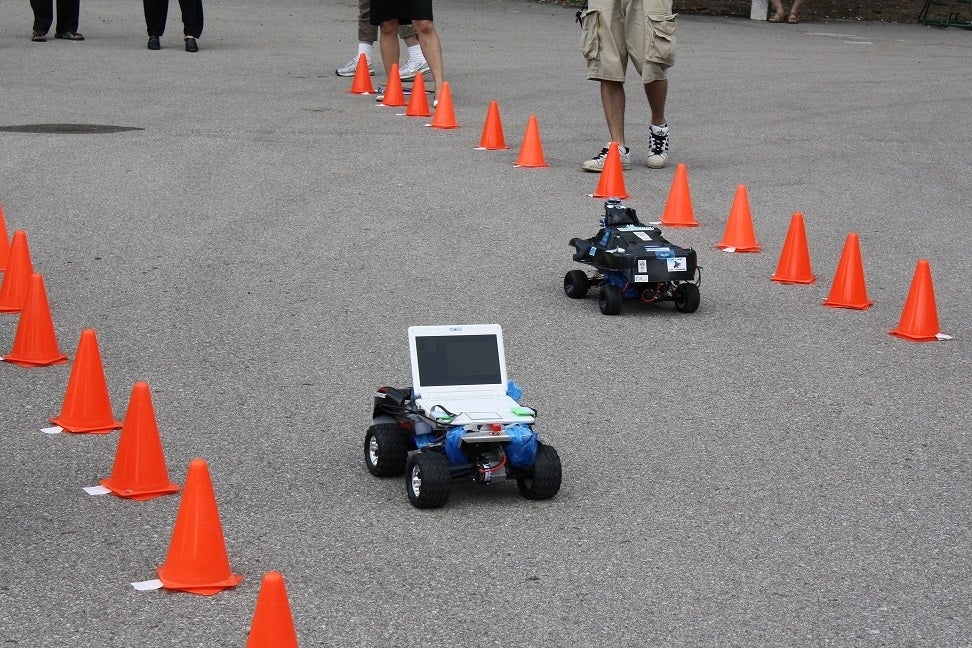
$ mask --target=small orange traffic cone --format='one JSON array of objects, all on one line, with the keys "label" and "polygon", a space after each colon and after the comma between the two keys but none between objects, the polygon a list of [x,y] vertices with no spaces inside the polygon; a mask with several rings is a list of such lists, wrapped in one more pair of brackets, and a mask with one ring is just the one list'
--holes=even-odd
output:
[{"label": "small orange traffic cone", "polygon": [[176,492],[181,488],[169,480],[166,464],[148,384],[142,381],[134,383],[124,423],[121,432],[112,471],[108,478],[100,480],[101,484],[119,497],[141,501]]},{"label": "small orange traffic cone", "polygon": [[6,267],[0,287],[0,312],[20,312],[23,308],[33,271],[26,234],[23,230],[16,230],[14,234],[10,248]]},{"label": "small orange traffic cone", "polygon": [[433,114],[431,124],[432,128],[449,129],[459,128],[454,112],[449,82],[444,81],[439,92],[438,103]]},{"label": "small orange traffic cone", "polygon": [[815,277],[812,272],[804,223],[803,214],[795,211],[791,218],[791,222],[784,243],[776,271],[771,277],[772,281],[791,284],[810,284],[815,282]]},{"label": "small orange traffic cone", "polygon": [[489,105],[478,149],[489,150],[503,150],[508,149],[505,139],[497,100],[492,100]]},{"label": "small orange traffic cone", "polygon": [[662,225],[669,227],[696,227],[700,225],[695,218],[692,200],[689,187],[686,164],[678,163],[676,168],[669,194],[660,221]]},{"label": "small orange traffic cone", "polygon": [[18,323],[11,353],[3,357],[4,361],[24,367],[46,366],[67,363],[67,357],[59,349],[42,275],[34,273],[31,277],[26,299]]},{"label": "small orange traffic cone", "polygon": [[216,501],[207,464],[204,460],[196,458],[191,461],[165,563],[156,569],[163,588],[205,595],[211,595],[240,583],[243,578],[231,572]]},{"label": "small orange traffic cone", "polygon": [[521,146],[520,153],[514,165],[520,167],[545,167],[549,166],[545,159],[536,115],[530,115]]},{"label": "small orange traffic cone", "polygon": [[103,434],[122,427],[122,423],[114,419],[96,335],[94,329],[86,329],[82,331],[72,367],[60,415],[49,420],[67,432]]},{"label": "small orange traffic cone", "polygon": [[599,181],[596,189],[592,196],[596,198],[602,198],[615,197],[623,199],[630,196],[626,189],[618,144],[612,141],[609,145],[607,155],[601,172],[599,176]]},{"label": "small orange traffic cone", "polygon": [[0,203],[0,272],[5,270],[9,253],[9,236],[4,217],[3,207]]},{"label": "small orange traffic cone", "polygon": [[368,61],[366,53],[362,52],[359,57],[351,87],[349,92],[353,94],[374,94],[375,91],[371,81],[371,76],[368,67]]},{"label": "small orange traffic cone", "polygon": [[737,188],[724,232],[722,241],[715,246],[720,249],[731,252],[759,252],[762,248],[756,240],[753,225],[748,194],[746,185],[740,184]]},{"label": "small orange traffic cone", "polygon": [[428,100],[422,72],[418,72],[415,76],[412,87],[412,92],[405,113],[406,116],[415,117],[427,117],[431,114],[429,108]]},{"label": "small orange traffic cone", "polygon": [[387,84],[384,91],[384,95],[381,103],[385,106],[397,107],[406,105],[402,83],[399,74],[399,64],[393,62]]},{"label": "small orange traffic cone", "polygon": [[920,259],[917,264],[909,292],[897,327],[888,332],[892,335],[912,341],[933,341],[949,337],[941,335],[934,291],[929,262],[924,259]]},{"label": "small orange traffic cone", "polygon": [[297,648],[298,642],[283,577],[279,572],[271,571],[265,574],[262,581],[247,641],[246,648]]},{"label": "small orange traffic cone", "polygon": [[836,271],[829,296],[822,301],[826,307],[865,310],[874,303],[868,299],[865,282],[858,235],[852,231],[847,237]]}]

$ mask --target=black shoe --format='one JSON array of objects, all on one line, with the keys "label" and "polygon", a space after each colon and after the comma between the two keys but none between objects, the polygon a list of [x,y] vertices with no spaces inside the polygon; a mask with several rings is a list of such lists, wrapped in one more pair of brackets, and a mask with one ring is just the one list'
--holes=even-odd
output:
[{"label": "black shoe", "polygon": [[46,34],[39,30],[34,30],[32,34],[31,40],[35,42],[47,42]]},{"label": "black shoe", "polygon": [[193,53],[198,52],[198,45],[196,39],[192,37],[185,37],[185,48],[187,52]]},{"label": "black shoe", "polygon": [[61,33],[55,33],[55,38],[60,39],[76,41],[83,41],[84,39],[83,35],[79,33],[75,32],[65,32]]},{"label": "black shoe", "polygon": [[147,48],[150,50],[161,50],[160,40],[158,36],[150,36],[148,41]]}]

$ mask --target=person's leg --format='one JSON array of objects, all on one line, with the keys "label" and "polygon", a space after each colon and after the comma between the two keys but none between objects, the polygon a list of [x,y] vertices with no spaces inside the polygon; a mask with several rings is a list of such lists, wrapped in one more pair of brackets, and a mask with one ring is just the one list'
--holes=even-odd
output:
[{"label": "person's leg", "polygon": [[34,15],[33,31],[46,34],[49,30],[54,18],[53,0],[30,0],[30,5],[33,11]]},{"label": "person's leg", "polygon": [[668,83],[667,79],[661,79],[650,82],[644,85],[645,92],[651,113],[651,124],[660,126],[666,123],[665,111],[665,107],[667,96]]},{"label": "person's leg", "polygon": [[625,148],[625,137],[624,128],[626,101],[624,86],[623,82],[601,80],[600,85],[600,92],[603,109],[609,132],[612,141],[617,143],[619,147]]},{"label": "person's leg", "polygon": [[179,0],[184,28],[184,36],[194,38],[199,38],[203,30],[204,20],[202,0]]},{"label": "person's leg", "polygon": [[143,7],[146,23],[147,32],[150,37],[160,37],[164,32],[167,16],[168,0],[143,0]]},{"label": "person's leg", "polygon": [[793,18],[799,19],[799,12],[805,1],[806,0],[794,0],[789,13],[790,17]]},{"label": "person's leg", "polygon": [[80,0],[56,0],[57,16],[55,30],[55,34],[59,34],[76,33],[79,25],[79,18]]},{"label": "person's leg", "polygon": [[432,20],[413,20],[422,52],[429,66],[434,82],[435,96],[437,100],[444,80],[444,69],[440,42]]},{"label": "person's leg", "polygon": [[398,34],[398,29],[399,23],[398,19],[390,19],[382,22],[379,26],[379,42],[383,65],[387,78],[391,73],[391,68],[393,64],[398,63],[400,56],[400,50]]},{"label": "person's leg", "polygon": [[778,23],[783,21],[786,16],[786,12],[782,4],[781,0],[770,0],[771,6],[772,4],[774,11],[774,15],[767,19],[769,22]]}]

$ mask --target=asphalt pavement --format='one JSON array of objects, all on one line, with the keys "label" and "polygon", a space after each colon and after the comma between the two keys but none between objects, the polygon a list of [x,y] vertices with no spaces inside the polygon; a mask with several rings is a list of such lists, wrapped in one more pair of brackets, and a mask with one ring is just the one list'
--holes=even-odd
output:
[{"label": "asphalt pavement", "polygon": [[[573,263],[568,239],[594,235],[603,205],[591,197],[599,179],[579,166],[608,140],[596,84],[586,80],[573,9],[521,0],[454,0],[436,3],[436,16],[459,129],[436,129],[358,94],[333,70],[356,51],[355,3],[348,0],[208,0],[199,53],[185,53],[176,2],[159,52],[148,51],[140,4],[85,0],[79,29],[87,40],[32,43],[27,3],[0,3],[0,197],[8,232],[26,231],[33,267],[44,279],[59,346],[72,360],[82,329],[95,329],[115,415],[123,418],[134,382],[148,381],[170,477],[182,485],[191,459],[207,460],[231,566],[243,583],[210,597],[170,591],[136,591],[130,583],[155,578],[169,547],[180,495],[139,502],[83,492],[111,472],[119,435],[43,434],[64,399],[71,364],[28,369],[0,363],[0,641],[5,646],[244,646],[263,574],[283,573],[302,646],[972,646],[972,516],[970,212],[972,201],[972,38],[967,31],[858,21],[775,25],[745,19],[681,15],[667,112],[672,131],[671,165],[659,171],[644,167],[648,112],[640,87],[629,76],[627,137],[636,164],[624,174],[630,204],[647,221],[661,216],[677,162],[686,164],[698,228],[664,230],[671,242],[696,248],[703,271],[698,312],[626,302],[620,316],[601,316],[595,298],[568,300],[561,285]],[[424,512],[410,507],[400,479],[374,479],[363,466],[362,447],[375,387],[409,383],[406,329],[410,324],[487,323],[503,324],[510,372],[540,415],[536,427],[563,459],[563,488],[552,501],[527,502],[512,484],[456,484],[446,508]],[[929,260],[943,341],[916,343],[894,338],[918,259]],[[869,310],[824,308],[846,237],[859,235]],[[816,283],[788,286],[771,281],[793,212],[803,213]],[[746,185],[760,254],[717,251],[737,186]],[[529,116],[536,115],[548,168],[515,168]],[[509,150],[476,151],[490,100],[497,100]],[[9,353],[20,318],[0,314],[0,354]]]}]

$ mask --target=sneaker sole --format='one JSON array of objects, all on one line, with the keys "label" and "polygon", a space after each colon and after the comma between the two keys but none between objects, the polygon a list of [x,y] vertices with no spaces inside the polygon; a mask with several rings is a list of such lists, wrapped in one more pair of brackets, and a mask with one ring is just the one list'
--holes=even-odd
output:
[{"label": "sneaker sole", "polygon": [[[588,172],[597,173],[601,173],[603,168],[590,168],[586,165],[582,165],[583,170]],[[630,170],[631,166],[629,161],[629,163],[622,163],[621,166],[622,170]]]},{"label": "sneaker sole", "polygon": [[[337,76],[342,77],[349,78],[355,76],[355,72],[353,71],[349,73],[342,73],[336,70],[335,73]],[[368,72],[370,76],[374,76],[375,72],[372,70]]]}]

